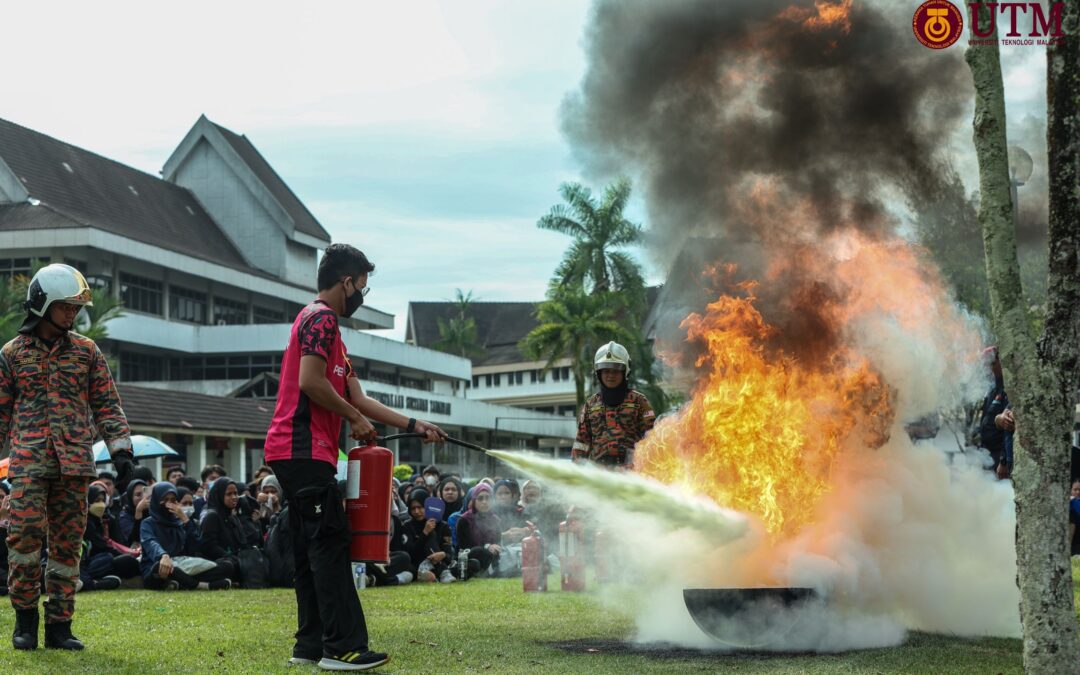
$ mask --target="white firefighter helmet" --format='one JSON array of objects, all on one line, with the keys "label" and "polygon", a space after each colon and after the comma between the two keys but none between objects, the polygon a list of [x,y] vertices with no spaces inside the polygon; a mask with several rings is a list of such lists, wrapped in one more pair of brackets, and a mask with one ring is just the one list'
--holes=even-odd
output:
[{"label": "white firefighter helmet", "polygon": [[92,292],[83,275],[77,269],[65,264],[50,264],[40,269],[33,277],[28,287],[25,306],[28,315],[22,329],[32,328],[40,319],[45,318],[49,307],[55,302],[62,302],[83,306],[92,306]]},{"label": "white firefighter helmet", "polygon": [[627,349],[617,342],[612,341],[599,348],[594,358],[594,370],[616,369],[628,374],[630,368],[630,357]]}]

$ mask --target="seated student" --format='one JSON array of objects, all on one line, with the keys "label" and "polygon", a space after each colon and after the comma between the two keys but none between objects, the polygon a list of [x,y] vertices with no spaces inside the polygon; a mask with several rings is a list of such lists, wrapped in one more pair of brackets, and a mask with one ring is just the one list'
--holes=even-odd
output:
[{"label": "seated student", "polygon": [[213,464],[203,468],[200,474],[201,483],[200,490],[195,491],[195,508],[201,519],[201,514],[205,508],[206,499],[210,484],[218,478],[226,474],[225,470],[221,465]]},{"label": "seated student", "polygon": [[180,490],[181,487],[188,492],[191,496],[190,506],[192,506],[192,511],[188,516],[194,518],[197,523],[201,515],[201,509],[206,505],[198,500],[201,485],[195,478],[188,476],[184,476],[178,480],[176,484],[181,503],[186,506],[185,492]]},{"label": "seated student", "polygon": [[149,467],[143,466],[138,466],[133,469],[132,474],[133,479],[137,480],[141,480],[148,485],[152,486],[156,481],[152,471]]},{"label": "seated student", "polygon": [[186,475],[183,469],[179,466],[172,466],[167,469],[165,473],[165,480],[175,485],[178,485],[178,480]]},{"label": "seated student", "polygon": [[496,483],[494,489],[494,500],[493,511],[500,521],[503,529],[501,539],[502,544],[511,544],[518,543],[529,533],[523,514],[523,510],[516,502],[511,481],[504,479]]},{"label": "seated student", "polygon": [[450,583],[455,581],[452,570],[454,559],[451,533],[447,524],[439,520],[425,518],[425,501],[430,497],[425,489],[419,488],[412,491],[408,500],[409,520],[402,525],[402,539],[405,550],[409,553],[412,567],[417,581],[430,583],[438,580],[443,583]]},{"label": "seated student", "polygon": [[[201,543],[196,524],[186,516],[179,504],[176,487],[163,481],[153,487],[150,499],[149,516],[141,522],[142,555],[140,561],[140,567],[145,587],[149,589],[216,590],[231,588],[228,571],[211,562],[199,558]],[[180,563],[189,569],[206,568],[194,574],[190,574],[181,569]]]},{"label": "seated student", "polygon": [[121,495],[116,494],[115,481],[115,475],[107,471],[98,472],[96,482],[100,482],[106,487],[108,508],[107,511],[112,523],[117,527],[122,505]]},{"label": "seated student", "polygon": [[447,519],[447,523],[451,530],[453,547],[456,552],[464,547],[459,546],[457,535],[457,524],[472,499],[473,491],[471,487],[465,494],[460,510],[450,514]]},{"label": "seated student", "polygon": [[522,496],[519,504],[522,509],[522,518],[527,522],[531,522],[549,542],[549,548],[555,544],[558,536],[559,523],[564,519],[565,514],[560,505],[549,500],[545,496],[541,485],[535,480],[526,480],[522,486]]},{"label": "seated student", "polygon": [[414,576],[411,570],[413,566],[410,555],[406,548],[406,544],[402,525],[398,517],[392,515],[390,525],[391,529],[390,550],[387,564],[368,564],[369,573],[373,578],[375,586],[405,585],[413,581]]},{"label": "seated student", "polygon": [[247,492],[250,496],[255,497],[259,494],[263,480],[268,476],[273,476],[274,472],[268,465],[261,465],[256,471],[254,477],[251,482],[247,487]]},{"label": "seated student", "polygon": [[121,510],[118,521],[118,527],[114,534],[113,539],[126,546],[137,548],[139,540],[141,522],[148,515],[150,504],[149,495],[150,491],[145,481],[138,479],[133,479],[129,484],[127,489],[122,498]]},{"label": "seated student", "polygon": [[208,493],[206,511],[199,523],[199,537],[201,541],[201,556],[217,563],[229,579],[239,582],[239,553],[248,544],[244,530],[236,511],[240,497],[237,483],[225,475],[215,480],[211,485]]},{"label": "seated student", "polygon": [[501,553],[500,539],[502,530],[500,520],[492,511],[492,490],[486,483],[482,482],[473,488],[467,509],[457,522],[457,542],[461,550],[468,550],[468,577],[472,577],[491,568]]},{"label": "seated student", "polygon": [[119,553],[108,540],[107,492],[100,483],[96,482],[88,487],[88,513],[84,536],[84,548],[80,568],[80,578],[83,582],[82,590],[111,590],[119,587],[123,579],[133,578],[139,574],[139,563],[133,555]]},{"label": "seated student", "polygon": [[463,483],[458,479],[450,477],[446,477],[440,482],[436,494],[445,502],[446,507],[442,516],[442,521],[448,521],[451,515],[463,509],[464,505],[465,491]]},{"label": "seated student", "polygon": [[259,519],[263,536],[269,527],[271,519],[281,510],[282,489],[276,476],[271,474],[263,477],[256,495],[256,499],[259,505]]}]

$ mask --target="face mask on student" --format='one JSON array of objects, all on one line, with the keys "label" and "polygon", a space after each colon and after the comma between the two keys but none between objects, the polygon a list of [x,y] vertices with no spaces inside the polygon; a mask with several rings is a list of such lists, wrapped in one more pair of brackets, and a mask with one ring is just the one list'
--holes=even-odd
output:
[{"label": "face mask on student", "polygon": [[437,482],[437,478],[432,475],[427,475],[424,480],[427,486],[431,487],[435,486]]},{"label": "face mask on student", "polygon": [[194,513],[194,506],[183,506],[181,509],[184,514],[189,518],[193,517]]},{"label": "face mask on student", "polygon": [[106,509],[106,504],[103,502],[96,502],[89,506],[89,511],[94,517],[101,518],[104,513]]}]

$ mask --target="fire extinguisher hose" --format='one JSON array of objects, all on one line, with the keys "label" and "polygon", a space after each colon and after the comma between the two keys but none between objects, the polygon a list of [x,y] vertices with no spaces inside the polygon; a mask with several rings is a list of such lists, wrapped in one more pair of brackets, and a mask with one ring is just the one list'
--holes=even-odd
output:
[{"label": "fire extinguisher hose", "polygon": [[[486,448],[458,439],[447,436],[444,441],[465,448],[487,454],[489,452]],[[412,432],[414,433],[402,433],[384,436],[380,436],[376,439],[379,443],[388,441],[409,438],[426,438],[425,434]]]}]

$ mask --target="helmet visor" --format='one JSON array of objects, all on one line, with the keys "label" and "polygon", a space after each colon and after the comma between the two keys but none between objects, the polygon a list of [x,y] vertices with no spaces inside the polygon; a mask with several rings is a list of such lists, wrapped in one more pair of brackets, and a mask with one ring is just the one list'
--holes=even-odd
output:
[{"label": "helmet visor", "polygon": [[614,362],[601,362],[596,364],[596,370],[603,370],[607,369],[616,370],[622,372],[626,372],[626,365],[622,363]]}]

